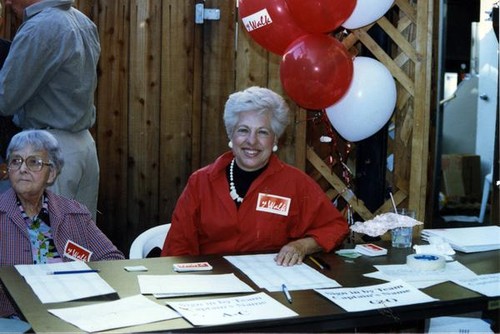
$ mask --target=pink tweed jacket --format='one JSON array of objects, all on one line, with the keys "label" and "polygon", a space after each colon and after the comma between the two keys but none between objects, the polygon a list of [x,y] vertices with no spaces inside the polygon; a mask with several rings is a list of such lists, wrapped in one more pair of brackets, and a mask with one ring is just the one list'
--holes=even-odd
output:
[{"label": "pink tweed jacket", "polygon": [[[50,222],[55,245],[59,254],[63,254],[66,242],[70,240],[92,251],[91,261],[124,259],[123,253],[114,246],[104,233],[100,230],[92,219],[91,213],[82,204],[47,191]],[[17,264],[32,264],[32,251],[26,224],[16,203],[16,196],[15,191],[11,188],[0,195],[0,266],[11,266]],[[0,287],[0,317],[16,314],[16,310],[9,300],[2,287]],[[64,261],[72,261],[69,259],[64,257]]]}]

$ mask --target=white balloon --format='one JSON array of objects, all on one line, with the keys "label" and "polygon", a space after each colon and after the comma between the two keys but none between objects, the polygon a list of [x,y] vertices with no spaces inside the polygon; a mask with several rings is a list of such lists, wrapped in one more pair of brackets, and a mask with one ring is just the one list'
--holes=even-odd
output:
[{"label": "white balloon", "polygon": [[325,109],[328,117],[335,130],[345,139],[352,142],[359,141],[368,137],[374,134],[384,126],[390,118],[395,108],[397,94],[395,81],[388,69],[381,63],[375,59],[366,57],[356,57],[353,62],[353,78],[347,91],[339,101]]},{"label": "white balloon", "polygon": [[349,18],[346,19],[342,25],[344,28],[351,29],[356,29],[370,24],[374,22],[384,15],[391,7],[395,0],[357,0],[355,7]]}]

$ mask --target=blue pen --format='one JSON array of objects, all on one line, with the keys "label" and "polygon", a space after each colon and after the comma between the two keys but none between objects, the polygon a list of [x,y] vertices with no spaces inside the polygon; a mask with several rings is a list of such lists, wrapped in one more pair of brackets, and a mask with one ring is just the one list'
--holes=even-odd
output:
[{"label": "blue pen", "polygon": [[286,298],[290,304],[293,302],[292,298],[286,285],[284,284],[282,284],[282,291],[284,294]]},{"label": "blue pen", "polygon": [[88,270],[77,270],[59,271],[55,271],[49,274],[57,275],[72,274],[92,273],[96,273],[100,271],[99,270],[95,270],[92,269]]}]

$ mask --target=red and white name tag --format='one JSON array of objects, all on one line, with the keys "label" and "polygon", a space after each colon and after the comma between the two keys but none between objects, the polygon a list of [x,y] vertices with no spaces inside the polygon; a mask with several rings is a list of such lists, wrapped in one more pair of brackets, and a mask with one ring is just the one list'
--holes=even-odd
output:
[{"label": "red and white name tag", "polygon": [[256,210],[259,211],[272,213],[284,216],[288,216],[289,208],[290,210],[291,199],[284,197],[275,195],[259,193],[258,198]]},{"label": "red and white name tag", "polygon": [[173,267],[174,271],[180,272],[193,271],[209,271],[213,269],[211,265],[207,262],[197,262],[195,263],[177,263],[173,264]]},{"label": "red and white name tag", "polygon": [[268,25],[272,24],[273,21],[266,8],[263,9],[250,15],[243,17],[242,20],[244,26],[248,32],[264,27]]},{"label": "red and white name tag", "polygon": [[77,244],[70,240],[68,240],[64,248],[64,256],[71,259],[76,260],[78,260],[86,262],[90,261],[90,258],[93,253],[89,250]]}]

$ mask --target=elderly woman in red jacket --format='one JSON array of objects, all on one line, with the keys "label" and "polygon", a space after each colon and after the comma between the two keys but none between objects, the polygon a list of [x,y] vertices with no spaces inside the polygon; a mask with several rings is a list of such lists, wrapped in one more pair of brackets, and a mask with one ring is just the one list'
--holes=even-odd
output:
[{"label": "elderly woman in red jacket", "polygon": [[[49,132],[42,130],[26,130],[15,135],[8,146],[6,157],[11,188],[0,195],[0,266],[7,266],[22,264],[35,264],[71,261],[75,259],[74,250],[79,249],[78,259],[89,261],[124,259],[124,255],[112,243],[96,225],[88,209],[76,201],[59,196],[46,189],[56,178],[64,164],[58,142]],[[16,311],[0,288],[0,317],[13,315]]]},{"label": "elderly woman in red jacket", "polygon": [[177,203],[172,218],[172,224],[162,250],[162,256],[181,255],[232,254],[263,252],[277,252],[276,261],[278,265],[288,266],[301,263],[306,255],[321,251],[328,252],[341,245],[348,232],[347,222],[318,185],[307,174],[281,161],[275,153],[278,149],[278,141],[288,123],[288,106],[282,97],[269,89],[258,87],[251,87],[245,90],[231,94],[225,105],[224,120],[231,150],[221,155],[211,164],[193,173]]}]

